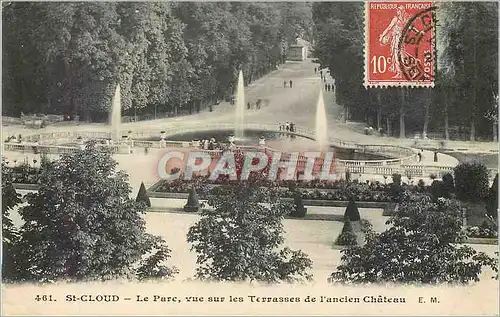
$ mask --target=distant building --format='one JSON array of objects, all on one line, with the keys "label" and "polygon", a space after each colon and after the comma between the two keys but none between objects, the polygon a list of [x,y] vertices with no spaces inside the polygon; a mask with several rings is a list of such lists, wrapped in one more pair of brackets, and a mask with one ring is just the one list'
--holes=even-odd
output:
[{"label": "distant building", "polygon": [[310,53],[312,47],[310,43],[302,39],[298,38],[297,37],[296,43],[289,46],[287,54],[287,60],[294,61],[301,61],[305,60],[309,57]]},{"label": "distant building", "polygon": [[287,60],[294,61],[302,61],[306,59],[307,59],[307,47],[295,44],[296,45],[290,45],[287,54]]}]

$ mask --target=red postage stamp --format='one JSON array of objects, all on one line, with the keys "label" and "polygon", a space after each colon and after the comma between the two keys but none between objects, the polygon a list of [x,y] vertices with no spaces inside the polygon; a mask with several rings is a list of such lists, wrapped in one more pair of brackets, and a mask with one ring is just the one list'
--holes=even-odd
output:
[{"label": "red postage stamp", "polygon": [[436,61],[435,38],[436,17],[434,3],[410,1],[400,2],[390,2],[370,1],[365,3],[365,87],[398,86],[423,87],[434,87],[434,81]]}]

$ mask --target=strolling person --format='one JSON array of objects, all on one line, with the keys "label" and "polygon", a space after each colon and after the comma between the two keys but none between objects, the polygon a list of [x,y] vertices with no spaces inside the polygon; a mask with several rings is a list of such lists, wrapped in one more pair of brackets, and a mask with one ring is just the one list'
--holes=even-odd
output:
[{"label": "strolling person", "polygon": [[286,128],[285,126],[287,132],[288,131],[290,130],[290,123],[288,122],[286,122]]},{"label": "strolling person", "polygon": [[284,88],[288,87],[287,86],[287,83],[285,79],[284,84]]},{"label": "strolling person", "polygon": [[327,84],[325,84],[324,87],[325,87],[325,91],[327,91]]},{"label": "strolling person", "polygon": [[317,72],[317,68],[314,68],[315,75]]},{"label": "strolling person", "polygon": [[418,162],[420,163],[422,160],[422,155],[420,151],[417,155],[418,157]]},{"label": "strolling person", "polygon": [[291,88],[292,88],[292,84],[293,84],[292,80],[289,81],[290,87]]},{"label": "strolling person", "polygon": [[434,151],[434,162],[438,162],[438,155],[437,151]]},{"label": "strolling person", "polygon": [[251,109],[251,105],[250,102],[247,102],[247,109]]}]

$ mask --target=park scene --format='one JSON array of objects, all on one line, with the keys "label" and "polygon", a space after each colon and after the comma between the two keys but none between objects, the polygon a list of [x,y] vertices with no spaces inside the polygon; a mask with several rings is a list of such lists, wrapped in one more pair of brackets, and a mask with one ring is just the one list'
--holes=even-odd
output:
[{"label": "park scene", "polygon": [[[30,283],[113,281],[175,281],[242,282],[262,284],[299,283],[326,285],[390,284],[403,285],[483,285],[498,296],[498,6],[495,2],[445,2],[437,4],[436,67],[434,87],[365,86],[365,3],[359,2],[206,2],[75,2],[71,3],[3,2],[2,187],[2,279],[7,288]],[[379,45],[387,45],[386,33],[384,24]],[[395,66],[386,69],[399,75]]]}]

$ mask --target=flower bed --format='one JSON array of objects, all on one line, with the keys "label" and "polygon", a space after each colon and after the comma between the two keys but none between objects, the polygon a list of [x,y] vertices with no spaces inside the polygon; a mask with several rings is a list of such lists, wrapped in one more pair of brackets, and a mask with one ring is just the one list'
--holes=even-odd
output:
[{"label": "flower bed", "polygon": [[12,183],[29,184],[38,184],[39,182],[40,169],[32,167],[26,164],[22,164],[14,167],[7,167],[12,176]]},{"label": "flower bed", "polygon": [[[283,182],[260,182],[259,185],[263,187],[271,187],[278,188],[284,198],[293,198],[294,189],[301,191],[303,199],[316,200],[325,200],[346,201],[353,197],[357,201],[386,202],[392,201],[391,190],[391,186],[375,182],[360,183],[356,181],[350,182],[343,181],[327,182],[315,181],[307,182],[303,182],[281,181]],[[150,188],[149,192],[162,193],[188,193],[191,187],[194,186],[198,189],[202,187],[207,188],[231,186],[231,181],[223,181],[207,182],[205,178],[196,178],[190,181],[179,180],[169,181],[161,181]],[[402,189],[417,190],[408,185],[402,185]],[[204,190],[199,190],[201,196]]]},{"label": "flower bed", "polygon": [[471,226],[466,228],[466,233],[469,238],[498,238],[498,233],[496,229],[491,225],[485,222],[480,226]]}]

